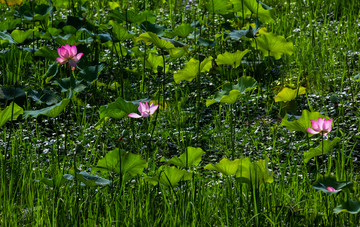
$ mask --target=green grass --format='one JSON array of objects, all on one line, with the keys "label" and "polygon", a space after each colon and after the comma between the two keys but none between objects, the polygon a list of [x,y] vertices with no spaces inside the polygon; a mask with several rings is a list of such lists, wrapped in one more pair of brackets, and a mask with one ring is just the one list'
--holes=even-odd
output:
[{"label": "green grass", "polygon": [[[169,33],[182,23],[200,23],[195,32],[205,39],[218,41],[214,46],[197,45],[198,38],[175,38],[188,46],[188,53],[181,58],[171,58],[166,50],[135,40],[143,32],[139,23],[118,20],[120,26],[130,31],[135,37],[119,42],[127,51],[126,56],[119,47],[114,46],[113,31],[108,23],[114,16],[108,1],[54,1],[55,10],[46,21],[30,21],[19,15],[19,6],[0,5],[0,13],[8,22],[20,18],[19,23],[12,27],[5,22],[0,22],[0,35],[9,34],[14,30],[36,29],[23,43],[6,43],[4,36],[0,36],[0,81],[2,87],[20,88],[27,92],[27,96],[0,95],[1,111],[13,101],[26,110],[39,110],[50,105],[30,98],[30,89],[49,89],[58,101],[69,96],[70,92],[52,83],[71,74],[63,64],[54,75],[49,68],[54,62],[62,42],[76,42],[79,52],[85,53],[74,73],[77,79],[82,68],[103,63],[104,68],[95,80],[80,92],[74,92],[69,105],[57,117],[39,116],[35,118],[21,116],[3,125],[0,132],[0,226],[313,226],[358,226],[359,215],[346,212],[335,214],[332,210],[346,200],[359,200],[359,116],[359,82],[355,80],[359,72],[359,20],[360,4],[357,0],[347,1],[287,1],[269,0],[263,2],[277,10],[273,22],[261,25],[268,31],[283,36],[295,45],[292,56],[283,55],[280,60],[266,57],[252,47],[250,39],[234,40],[220,36],[230,32],[220,25],[226,21],[239,30],[244,26],[242,17],[226,19],[217,13],[206,10],[202,1],[191,2],[191,8],[184,9],[188,1],[136,1],[122,1],[120,7],[122,13],[135,12],[136,16],[148,10],[156,16],[155,24],[166,27]],[[111,186],[84,186],[79,177],[51,187],[42,181],[70,176],[74,168],[90,172],[105,155],[116,148],[134,154],[138,154],[148,163],[146,168],[126,182],[123,175],[111,171],[93,173],[112,181]],[[299,116],[304,108],[334,119],[333,131],[328,134],[331,140],[338,136],[342,139],[329,154],[316,157],[304,164],[303,153],[319,145],[320,136],[309,137],[301,132],[291,132],[280,124],[286,113]],[[239,178],[203,168],[208,164],[215,164],[224,158],[233,160],[250,156],[251,161],[267,160],[273,179],[273,183],[264,183],[260,186],[241,182]],[[184,153],[189,146],[202,148],[204,152],[200,164],[183,169],[193,173],[191,178],[170,186],[165,183],[153,185],[149,179],[161,176],[161,158],[169,159]],[[192,81],[175,83],[173,77],[191,58],[202,59],[212,56],[215,60],[221,53],[250,49],[246,62],[236,69],[217,65],[213,61],[211,70],[201,73]],[[154,115],[145,119],[119,118],[111,117],[99,130],[100,107],[115,101],[119,97],[130,101],[146,98],[159,102],[161,106]],[[257,80],[256,88],[245,94],[234,104],[216,104],[206,107],[205,100],[216,93],[225,82],[236,83],[241,76],[251,76]],[[61,29],[69,17],[80,18],[75,24],[89,22],[88,31],[77,31],[76,40],[63,40],[56,35],[46,39],[50,27]],[[330,196],[316,190],[311,186],[324,175],[335,177],[337,181],[353,182],[353,188]],[[305,94],[288,103],[274,103],[274,96],[285,86],[295,88],[301,85],[307,88]],[[158,72],[144,66],[145,58],[151,53],[161,56],[169,67],[166,73],[158,66]],[[89,33],[96,33],[113,38],[102,42],[100,37]],[[37,49],[47,47],[53,51],[42,55]],[[33,10],[37,3],[23,2]],[[244,20],[253,24],[255,15]],[[61,30],[61,36],[67,35]]]}]

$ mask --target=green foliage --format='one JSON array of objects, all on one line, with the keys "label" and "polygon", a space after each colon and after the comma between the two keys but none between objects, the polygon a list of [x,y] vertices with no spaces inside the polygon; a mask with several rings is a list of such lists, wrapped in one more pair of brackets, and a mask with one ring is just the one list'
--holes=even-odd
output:
[{"label": "green foliage", "polygon": [[70,174],[74,176],[78,180],[84,184],[89,187],[103,186],[107,186],[112,184],[112,181],[106,179],[98,176],[96,176],[84,171],[74,170],[72,167],[69,171]]},{"label": "green foliage", "polygon": [[171,167],[166,165],[163,165],[159,167],[157,175],[150,177],[146,177],[145,180],[154,185],[161,184],[167,187],[173,187],[177,186],[180,181],[187,181],[192,179],[192,175],[193,173],[186,170],[181,170],[177,168],[174,166]]},{"label": "green foliage", "polygon": [[241,161],[240,159],[230,160],[226,158],[224,158],[218,163],[214,165],[215,164],[207,164],[204,168],[204,169],[216,171],[228,176],[233,175],[234,175],[237,173],[239,165],[240,165]]},{"label": "green foliage", "polygon": [[163,162],[165,162],[176,165],[179,167],[184,168],[189,168],[193,166],[198,166],[201,161],[201,157],[205,152],[200,148],[191,147],[187,147],[187,150],[182,154],[178,157],[174,157],[169,160],[168,160],[163,157],[162,157],[160,161]]},{"label": "green foliage", "polygon": [[[146,68],[151,68],[154,73],[158,73],[158,67],[162,67],[162,69],[164,65],[163,58],[164,57],[159,56],[155,56],[157,55],[151,53],[147,59],[146,60],[145,64]],[[165,65],[165,72],[168,72],[169,65]]]},{"label": "green foliage", "polygon": [[96,168],[92,168],[92,172],[100,171],[103,172],[114,172],[124,176],[124,180],[127,181],[131,179],[135,176],[143,173],[144,168],[147,168],[148,165],[146,161],[141,158],[141,155],[125,152],[118,149],[114,149],[106,154],[104,158],[98,161]]},{"label": "green foliage", "polygon": [[240,66],[242,59],[249,51],[247,48],[246,50],[242,51],[238,50],[234,53],[230,53],[226,51],[224,54],[221,54],[217,56],[216,63],[219,65],[229,65],[233,67],[234,68],[236,68]]},{"label": "green foliage", "polygon": [[337,143],[341,141],[342,140],[338,137],[335,137],[334,140],[330,141],[331,140],[323,140],[323,146],[321,142],[318,147],[314,148],[311,148],[309,151],[305,152],[304,153],[304,162],[307,163],[311,158],[325,154],[328,154],[331,150],[332,152],[333,148],[337,145]]},{"label": "green foliage", "polygon": [[268,160],[260,160],[254,163],[252,163],[249,157],[240,159],[230,160],[223,158],[219,163],[215,164],[209,164],[204,167],[205,169],[217,171],[225,175],[236,175],[236,177],[239,182],[251,184],[256,187],[260,186],[263,183],[273,183],[273,178],[270,171],[269,171],[267,166]]},{"label": "green foliage", "polygon": [[56,117],[62,112],[63,112],[66,107],[70,101],[70,99],[65,98],[60,102],[54,105],[38,110],[30,110],[24,111],[24,117],[26,118],[30,116],[31,117],[36,118],[41,115],[47,116],[52,118]]},{"label": "green foliage", "polygon": [[352,214],[358,214],[360,211],[360,202],[355,201],[351,200],[347,200],[340,205],[335,208],[334,209],[334,213],[337,214],[341,213],[342,212],[346,212]]},{"label": "green foliage", "polygon": [[151,43],[155,45],[158,48],[162,50],[167,50],[175,48],[175,46],[170,42],[164,39],[159,38],[155,33],[149,32],[145,32],[147,33],[143,33],[136,38],[137,42],[141,41],[145,42],[147,44]]},{"label": "green foliage", "polygon": [[299,95],[305,94],[306,92],[306,88],[301,86],[297,89],[293,89],[285,87],[274,97],[276,103],[277,102],[288,102],[293,100]]},{"label": "green foliage", "polygon": [[118,119],[120,119],[124,117],[133,112],[137,112],[137,105],[132,102],[131,102],[124,100],[120,97],[113,102],[108,104],[108,105],[100,107],[100,119],[107,117]]},{"label": "green foliage", "polygon": [[199,72],[208,72],[212,67],[212,59],[214,59],[210,56],[211,57],[205,58],[199,65],[199,60],[192,58],[187,62],[184,68],[175,73],[174,74],[174,79],[176,83],[178,83],[184,80],[189,81],[191,81],[196,78],[199,74]]},{"label": "green foliage", "polygon": [[255,38],[253,42],[252,41],[252,46],[256,49],[261,51],[262,52],[264,56],[273,56],[276,60],[280,59],[283,54],[292,55],[294,51],[293,50],[293,43],[291,42],[286,42],[286,39],[282,36],[275,35],[274,33],[270,32],[271,33],[267,33]]},{"label": "green foliage", "polygon": [[57,57],[59,57],[57,52],[56,50],[52,50],[48,47],[46,46],[42,46],[44,47],[40,47],[34,54],[36,56],[44,57],[50,59],[48,60],[52,60],[55,61]]},{"label": "green foliage", "polygon": [[191,26],[190,24],[183,23],[179,25],[174,29],[173,34],[174,35],[184,38],[185,38],[194,30]]},{"label": "green foliage", "polygon": [[[336,194],[340,192],[342,190],[348,189],[352,189],[353,185],[353,183],[348,181],[348,182],[343,181],[341,182],[336,181],[336,178],[332,177],[324,177],[315,182],[314,185],[312,187],[317,190],[325,193],[328,195]],[[337,191],[329,191],[327,188],[327,187],[331,187],[335,189]]]},{"label": "green foliage", "polygon": [[15,103],[13,102],[8,106],[4,109],[5,110],[0,111],[0,127],[1,127],[7,122],[10,120],[14,120],[15,119],[22,114],[23,114],[23,109]]},{"label": "green foliage", "polygon": [[11,37],[18,43],[23,43],[33,32],[33,30],[31,29],[29,29],[24,31],[22,30],[13,30],[11,34]]},{"label": "green foliage", "polygon": [[[307,129],[307,128],[311,128],[311,120],[316,120],[319,118],[324,118],[324,116],[318,112],[311,112],[305,109],[305,111],[304,109],[301,116],[299,119],[292,121],[288,121],[288,117],[286,114],[285,116],[282,120],[281,125],[286,127],[289,131],[300,131],[305,133],[308,134]],[[330,118],[326,117],[326,121],[327,120]],[[312,136],[312,134],[309,134],[309,136]]]},{"label": "green foliage", "polygon": [[218,102],[222,103],[233,104],[243,95],[247,92],[252,90],[255,88],[257,81],[253,78],[248,76],[244,76],[242,77],[241,77],[238,84],[234,85],[228,83],[224,85],[223,84],[223,89],[216,94],[213,98],[209,99],[206,100],[206,107]]}]

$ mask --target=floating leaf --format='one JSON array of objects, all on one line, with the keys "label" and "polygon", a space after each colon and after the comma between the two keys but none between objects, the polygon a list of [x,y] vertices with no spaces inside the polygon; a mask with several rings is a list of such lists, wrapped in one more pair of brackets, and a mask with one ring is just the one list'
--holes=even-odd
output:
[{"label": "floating leaf", "polygon": [[0,111],[0,127],[1,127],[7,122],[12,119],[14,120],[15,119],[22,114],[23,114],[23,109],[15,103],[13,102],[8,106],[7,106],[4,110]]},{"label": "floating leaf", "polygon": [[[351,189],[353,185],[352,182],[340,182],[336,181],[336,178],[332,177],[324,177],[317,181],[312,187],[317,190],[325,193],[328,195],[336,194],[342,190],[345,189]],[[330,187],[335,191],[329,190],[329,186]]]},{"label": "floating leaf", "polygon": [[114,172],[120,174],[124,176],[126,181],[130,179],[136,175],[143,173],[144,168],[147,168],[148,165],[146,161],[142,159],[140,155],[129,153],[123,151],[119,151],[119,149],[114,149],[106,154],[104,158],[98,161],[96,168],[93,168],[92,173],[99,170],[103,172]]},{"label": "floating leaf", "polygon": [[24,117],[26,118],[30,116],[36,118],[41,115],[44,115],[53,118],[53,117],[57,117],[66,107],[70,101],[70,99],[65,98],[60,102],[54,105],[38,110],[32,110],[24,111]]},{"label": "floating leaf", "polygon": [[207,107],[215,103],[219,102],[224,103],[231,104],[235,103],[238,99],[240,97],[248,91],[249,91],[255,88],[257,81],[253,78],[248,76],[245,76],[241,77],[238,84],[234,85],[228,83],[224,85],[222,90],[217,93],[212,99],[207,99],[206,101],[206,105]]},{"label": "floating leaf", "polygon": [[226,175],[234,175],[237,173],[239,165],[241,162],[241,160],[240,159],[230,160],[226,158],[223,158],[220,162],[214,165],[215,164],[209,164],[204,167],[204,169],[210,170],[214,170]]},{"label": "floating leaf", "polygon": [[191,81],[196,78],[196,77],[199,73],[199,71],[202,72],[207,72],[211,69],[212,65],[212,59],[213,59],[210,55],[210,57],[204,59],[200,64],[200,67],[199,64],[199,60],[192,58],[187,62],[184,68],[180,70],[176,73],[174,73],[174,79],[176,83],[178,83],[182,81],[182,80]]},{"label": "floating leaf", "polygon": [[33,32],[33,30],[31,29],[29,29],[25,31],[21,30],[16,30],[12,31],[11,36],[17,43],[23,43]]},{"label": "floating leaf", "polygon": [[247,157],[242,159],[241,158],[240,163],[238,169],[236,173],[236,178],[238,178],[238,181],[245,183],[251,184],[257,187],[264,183],[271,183],[273,182],[273,178],[271,173],[268,168],[268,159],[264,160],[260,160],[254,163],[252,163],[249,157]]},{"label": "floating leaf", "polygon": [[306,88],[301,86],[300,87],[299,89],[293,89],[285,87],[274,97],[276,103],[277,102],[288,102],[295,99],[297,96],[298,95],[302,95],[306,93]]},{"label": "floating leaf", "polygon": [[325,154],[329,153],[336,145],[341,140],[339,137],[335,137],[333,141],[327,140],[323,140],[324,148],[322,148],[322,141],[319,146],[315,148],[311,148],[309,151],[305,152],[304,153],[304,162],[307,163],[311,158]]},{"label": "floating leaf", "polygon": [[170,166],[163,165],[159,167],[158,171],[159,173],[155,176],[145,178],[148,182],[154,185],[156,185],[159,183],[165,186],[170,187],[175,187],[180,181],[184,181],[191,180],[192,178],[192,172],[189,172],[185,170],[181,170],[177,168],[174,166],[170,167]]},{"label": "floating leaf", "polygon": [[286,42],[286,39],[282,36],[278,36],[271,32],[267,33],[255,38],[252,44],[253,47],[257,49],[261,50],[264,56],[273,56],[276,60],[280,59],[283,54],[292,55],[293,51],[293,43],[291,42]]},{"label": "floating leaf", "polygon": [[340,205],[335,208],[334,209],[334,213],[338,214],[342,212],[347,212],[351,214],[356,214],[360,212],[360,203],[356,201],[351,200],[347,200],[349,201],[344,202]]},{"label": "floating leaf", "polygon": [[198,166],[201,161],[201,157],[205,152],[200,148],[191,147],[187,147],[187,151],[179,156],[180,157],[174,157],[169,160],[167,160],[163,157],[160,161],[164,161],[178,166],[179,167],[184,168],[188,168],[192,166]]},{"label": "floating leaf", "polygon": [[109,180],[98,176],[92,175],[90,173],[83,171],[76,170],[76,175],[74,170],[72,167],[69,172],[70,174],[76,177],[76,179],[80,181],[85,184],[85,185],[90,187],[103,186],[111,185],[112,183],[113,182]]},{"label": "floating leaf", "polygon": [[247,49],[243,51],[238,50],[234,53],[230,53],[226,51],[224,54],[220,54],[217,56],[216,63],[219,65],[229,65],[233,67],[234,68],[236,68],[240,66],[242,58],[250,51]]}]

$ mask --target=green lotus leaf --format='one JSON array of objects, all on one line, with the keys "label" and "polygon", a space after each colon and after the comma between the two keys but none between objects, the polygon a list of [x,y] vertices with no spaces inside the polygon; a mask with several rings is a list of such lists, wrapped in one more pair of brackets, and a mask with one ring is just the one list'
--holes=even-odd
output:
[{"label": "green lotus leaf", "polygon": [[253,47],[262,52],[264,56],[273,56],[276,60],[280,59],[283,54],[292,55],[293,53],[293,43],[291,42],[287,42],[285,38],[282,36],[278,36],[271,32],[270,33],[266,33],[260,36],[255,38],[252,44]]},{"label": "green lotus leaf", "polygon": [[159,161],[163,161],[172,164],[176,165],[179,167],[184,168],[188,168],[192,166],[198,166],[201,161],[201,157],[205,152],[200,148],[191,147],[187,147],[187,151],[179,156],[180,157],[174,157],[169,160],[166,160],[164,157]]},{"label": "green lotus leaf", "polygon": [[237,173],[239,165],[241,162],[241,160],[240,159],[230,160],[226,158],[224,158],[218,163],[214,165],[215,164],[209,164],[204,167],[204,169],[211,170],[213,170],[229,176],[231,175],[235,175]]},{"label": "green lotus leaf", "polygon": [[180,181],[184,181],[191,180],[192,178],[192,172],[188,172],[187,170],[181,170],[177,168],[174,166],[171,167],[166,165],[163,165],[159,167],[157,175],[150,177],[146,177],[145,180],[154,185],[161,184],[167,187],[173,187],[177,186]]},{"label": "green lotus leaf", "polygon": [[213,104],[218,102],[223,103],[232,104],[236,102],[239,98],[240,97],[248,91],[252,90],[255,88],[257,81],[253,78],[248,76],[244,76],[242,77],[241,77],[238,84],[234,85],[227,83],[223,85],[223,89],[216,94],[215,95],[212,99],[207,99],[206,101],[206,105],[207,107]]},{"label": "green lotus leaf", "polygon": [[350,200],[343,202],[343,203],[335,208],[334,208],[333,212],[336,214],[338,214],[342,212],[346,212],[352,214],[356,214],[360,212],[360,202],[355,201],[351,200]]},{"label": "green lotus leaf", "polygon": [[103,172],[114,172],[123,175],[129,175],[125,179],[129,180],[129,177],[134,177],[135,175],[142,174],[144,169],[148,166],[147,162],[139,155],[122,151],[119,152],[119,149],[116,148],[106,154],[104,158],[98,161],[96,168],[92,168],[92,172],[100,171]]},{"label": "green lotus leaf", "polygon": [[187,62],[184,68],[175,73],[174,74],[174,79],[176,83],[178,83],[184,80],[189,81],[191,81],[196,78],[196,77],[199,73],[199,71],[202,72],[208,72],[212,67],[212,59],[213,59],[210,55],[210,57],[204,59],[200,64],[200,67],[199,64],[199,60],[192,58]]},{"label": "green lotus leaf", "polygon": [[271,173],[268,168],[268,164],[266,164],[270,161],[268,159],[264,160],[260,160],[254,163],[252,163],[249,157],[244,158],[240,159],[240,163],[238,169],[236,173],[236,177],[239,182],[251,184],[257,187],[264,183],[271,183],[273,182],[273,178]]},{"label": "green lotus leaf", "polygon": [[299,89],[293,89],[285,87],[274,97],[276,103],[277,102],[288,102],[294,100],[298,95],[302,95],[306,93],[306,88],[301,86],[300,87]]},{"label": "green lotus leaf", "polygon": [[101,106],[100,109],[100,119],[107,117],[118,119],[120,119],[124,117],[133,112],[137,112],[138,110],[138,101],[136,106],[134,103],[124,100],[120,97],[115,100],[115,101],[104,106]]},{"label": "green lotus leaf", "polygon": [[219,65],[229,65],[233,67],[234,68],[236,68],[240,66],[242,58],[250,51],[247,49],[243,51],[238,50],[234,53],[230,53],[226,51],[224,54],[220,54],[217,56],[216,63]]},{"label": "green lotus leaf", "polygon": [[44,115],[53,118],[53,117],[57,117],[66,107],[70,101],[70,99],[66,98],[60,102],[54,105],[38,110],[32,110],[24,111],[24,117],[26,118],[30,116],[36,118],[41,115]]},{"label": "green lotus leaf", "polygon": [[183,38],[185,38],[195,29],[193,28],[192,28],[190,24],[182,24],[178,26],[174,29],[174,30],[173,34],[177,36],[179,36]]},{"label": "green lotus leaf", "polygon": [[17,43],[23,43],[33,32],[33,30],[31,29],[29,29],[25,31],[21,30],[16,30],[12,31],[11,36]]},{"label": "green lotus leaf", "polygon": [[145,32],[147,33],[143,33],[137,38],[135,39],[138,41],[142,41],[146,43],[147,44],[151,43],[155,45],[158,48],[164,50],[168,50],[176,47],[170,42],[164,39],[159,38],[155,33],[149,32]]},{"label": "green lotus leaf", "polygon": [[112,25],[112,34],[116,40],[117,39],[120,42],[124,42],[125,40],[130,39],[134,36],[128,32],[128,30],[118,23],[114,21],[110,21],[109,24]]},{"label": "green lotus leaf", "polygon": [[37,56],[44,57],[49,59],[55,61],[59,56],[56,50],[52,50],[45,46],[44,47],[40,47],[37,51],[35,51],[34,55]]},{"label": "green lotus leaf", "polygon": [[[164,67],[163,61],[163,57],[161,56],[157,56],[154,54],[152,52],[146,60],[145,63],[145,67],[148,68],[152,69],[154,73],[158,73],[158,67]],[[167,72],[169,67],[168,65],[165,65],[165,72]]]},{"label": "green lotus leaf", "polygon": [[151,32],[157,34],[159,36],[161,36],[165,34],[164,29],[165,31],[165,27],[157,24],[153,24],[148,21],[145,21],[140,24],[140,28],[144,31],[142,32]]},{"label": "green lotus leaf", "polygon": [[23,109],[15,103],[13,102],[8,106],[7,106],[4,110],[0,111],[0,127],[1,127],[7,122],[12,119],[14,120],[15,119],[22,114],[23,114]]},{"label": "green lotus leaf", "polygon": [[77,170],[75,172],[73,168],[72,167],[69,171],[70,174],[76,177],[76,179],[83,183],[87,186],[89,187],[104,186],[111,185],[112,183],[113,182],[109,180],[95,175],[93,175],[85,171],[81,171]]},{"label": "green lotus leaf", "polygon": [[341,141],[342,140],[338,137],[335,137],[334,140],[330,141],[331,140],[324,140],[323,142],[324,148],[322,148],[322,141],[319,146],[315,148],[311,148],[309,151],[305,152],[304,153],[304,161],[305,163],[309,162],[310,159],[314,157],[329,153],[337,144],[337,143]]},{"label": "green lotus leaf", "polygon": [[231,5],[232,4],[234,11],[237,12],[238,17],[239,15],[245,17],[252,16],[259,19],[261,22],[265,23],[269,23],[273,21],[274,14],[274,10],[269,7],[265,7],[268,9],[265,9],[263,4],[256,0],[230,0]]}]

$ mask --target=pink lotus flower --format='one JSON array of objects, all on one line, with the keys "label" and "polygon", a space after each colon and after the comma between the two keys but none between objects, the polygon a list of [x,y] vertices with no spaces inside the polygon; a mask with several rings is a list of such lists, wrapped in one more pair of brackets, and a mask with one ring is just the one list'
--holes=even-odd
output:
[{"label": "pink lotus flower", "polygon": [[68,62],[71,68],[71,70],[75,70],[76,64],[77,66],[77,60],[78,62],[81,58],[83,54],[84,53],[78,53],[77,55],[77,50],[76,45],[71,46],[68,44],[64,45],[66,46],[60,46],[62,47],[57,49],[57,50],[60,57],[56,59],[60,64],[64,64],[64,63]]},{"label": "pink lotus flower", "polygon": [[334,192],[337,190],[335,189],[334,188],[329,186],[330,187],[325,188],[329,191]]},{"label": "pink lotus flower", "polygon": [[151,103],[150,108],[147,102],[145,103],[143,103],[139,102],[139,104],[138,111],[139,111],[141,115],[139,115],[135,113],[131,113],[127,116],[133,118],[135,118],[148,117],[154,113],[157,110],[158,106],[159,105],[154,105],[154,103]]},{"label": "pink lotus flower", "polygon": [[319,134],[325,136],[332,130],[332,125],[333,119],[325,120],[325,118],[318,118],[317,121],[313,120],[311,120],[311,124],[312,128],[307,128],[307,131],[312,134]]}]

